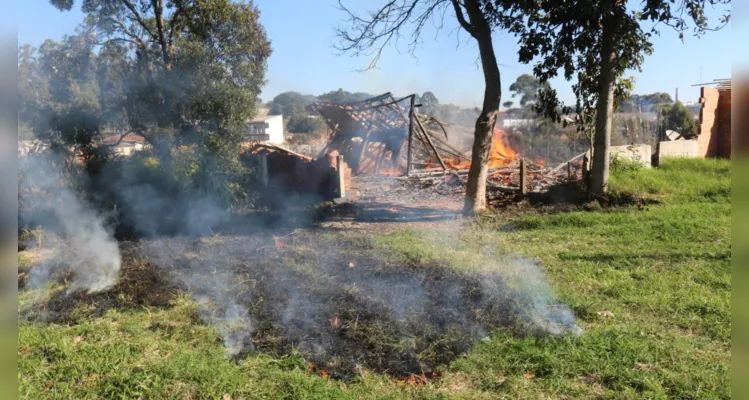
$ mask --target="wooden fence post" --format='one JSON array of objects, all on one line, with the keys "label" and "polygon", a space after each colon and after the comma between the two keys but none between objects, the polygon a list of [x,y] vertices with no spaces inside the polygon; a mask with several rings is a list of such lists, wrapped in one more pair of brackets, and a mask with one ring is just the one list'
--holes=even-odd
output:
[{"label": "wooden fence post", "polygon": [[413,126],[415,115],[414,116],[415,99],[415,95],[412,95],[410,101],[409,117],[408,136],[408,145],[407,164],[407,168],[406,175],[410,177],[412,166],[412,160],[413,138],[413,132],[414,134]]},{"label": "wooden fence post", "polygon": [[526,194],[527,192],[527,184],[526,167],[526,163],[524,158],[521,158],[520,163],[520,193],[522,194]]},{"label": "wooden fence post", "polygon": [[338,190],[340,198],[346,198],[345,181],[345,166],[344,159],[343,155],[338,155],[336,160],[336,164],[338,180]]},{"label": "wooden fence post", "polygon": [[260,181],[263,186],[268,186],[268,172],[267,155],[265,154],[258,155],[259,165],[259,175]]}]

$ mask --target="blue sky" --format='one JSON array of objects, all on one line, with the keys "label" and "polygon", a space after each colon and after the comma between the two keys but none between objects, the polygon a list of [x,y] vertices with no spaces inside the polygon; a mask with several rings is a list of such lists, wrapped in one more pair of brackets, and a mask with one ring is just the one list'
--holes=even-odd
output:
[{"label": "blue sky", "polygon": [[[345,15],[334,7],[334,0],[255,0],[261,12],[261,20],[272,43],[273,53],[269,61],[266,85],[261,96],[265,102],[279,93],[292,90],[312,94],[319,94],[340,88],[350,91],[381,93],[390,91],[398,95],[432,90],[443,103],[454,103],[466,107],[480,106],[483,94],[483,78],[478,59],[478,50],[466,32],[455,33],[456,22],[449,12],[443,28],[439,33],[431,26],[427,29],[423,43],[415,50],[415,57],[408,54],[405,44],[385,48],[377,70],[356,72],[368,64],[368,57],[338,56],[331,46],[336,43],[334,27],[345,23]],[[731,76],[731,57],[737,57],[739,31],[734,28],[733,39],[730,26],[718,32],[710,32],[701,38],[686,36],[683,44],[669,28],[664,28],[660,37],[655,38],[655,53],[646,59],[641,73],[632,72],[636,79],[636,94],[663,91],[673,94],[678,86],[680,101],[696,101],[700,90],[690,85]],[[48,38],[59,40],[64,34],[71,33],[82,19],[78,1],[73,11],[63,13],[51,6],[47,0],[26,0],[15,2],[19,44],[28,43],[37,46]],[[516,39],[506,34],[495,33],[494,44],[502,75],[503,101],[510,100],[509,86],[519,74],[531,72],[531,65],[518,64]],[[574,101],[569,82],[559,79],[552,82],[564,101]],[[361,1],[350,0],[345,3],[364,8],[381,4],[382,0]],[[707,14],[717,20],[718,10]],[[739,59],[747,60],[745,56],[738,54]]]}]

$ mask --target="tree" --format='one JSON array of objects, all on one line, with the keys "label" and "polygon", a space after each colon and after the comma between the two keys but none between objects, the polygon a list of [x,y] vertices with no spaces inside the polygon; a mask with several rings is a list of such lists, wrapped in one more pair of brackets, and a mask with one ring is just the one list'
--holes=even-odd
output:
[{"label": "tree", "polygon": [[318,101],[337,103],[347,103],[361,101],[375,96],[370,94],[361,92],[351,93],[340,88],[336,91],[333,91],[317,96]]},{"label": "tree", "polygon": [[[254,5],[221,0],[120,0],[96,1],[84,0],[81,7],[86,17],[80,38],[92,46],[103,46],[99,56],[106,60],[99,76],[116,75],[123,86],[122,91],[104,102],[125,116],[128,128],[142,135],[155,146],[165,142],[160,139],[167,136],[178,142],[201,142],[217,153],[232,153],[238,147],[233,145],[244,133],[246,121],[254,115],[258,95],[263,84],[270,45],[263,28],[258,21],[259,13]],[[70,10],[75,2],[71,0],[49,0],[59,10]]]},{"label": "tree", "polygon": [[[621,0],[583,0],[572,3],[560,0],[519,0],[510,7],[526,16],[522,23],[514,23],[511,30],[520,36],[520,61],[528,63],[539,59],[534,68],[534,75],[545,83],[562,69],[568,81],[576,74],[577,82],[573,87],[577,100],[575,108],[578,114],[577,123],[584,130],[594,126],[592,171],[589,188],[590,194],[599,195],[608,191],[609,153],[613,112],[617,101],[622,100],[633,85],[633,81],[622,77],[627,70],[640,68],[645,56],[653,51],[652,37],[662,25],[673,27],[681,36],[692,24],[696,37],[710,29],[704,11],[706,5],[730,4],[730,0],[655,0],[643,2],[638,10],[628,11],[628,3]],[[560,104],[553,89],[542,91],[540,108],[547,114],[558,119]],[[720,22],[724,27],[730,18],[730,10],[726,10]],[[653,23],[650,29],[644,27],[644,23]],[[497,0],[500,5],[507,1]]]},{"label": "tree", "polygon": [[270,103],[270,110],[271,114],[276,115],[282,114],[286,117],[290,118],[294,116],[307,115],[307,107],[316,101],[315,97],[311,95],[306,95],[296,92],[291,91],[282,93],[273,98],[273,99]]},{"label": "tree", "polygon": [[661,109],[661,114],[663,117],[663,124],[659,133],[660,138],[664,138],[666,130],[672,130],[681,134],[681,136],[687,139],[692,139],[698,135],[698,128],[697,123],[689,111],[681,102],[677,101],[675,104],[666,106]]},{"label": "tree", "polygon": [[652,94],[640,95],[634,94],[628,97],[621,102],[619,109],[622,112],[645,112],[652,111],[655,106],[663,104],[671,104],[674,102],[668,93],[661,92],[651,93]]},{"label": "tree", "polygon": [[427,115],[431,116],[435,116],[439,109],[440,103],[436,96],[430,91],[427,91],[420,97],[418,101],[422,106],[420,112]]},{"label": "tree", "polygon": [[349,17],[349,28],[337,28],[337,34],[341,41],[337,49],[342,53],[350,52],[356,55],[368,55],[373,56],[367,68],[372,68],[376,65],[384,48],[392,41],[405,37],[403,31],[412,27],[408,44],[409,51],[413,53],[420,42],[421,35],[425,25],[434,19],[439,19],[449,11],[453,13],[460,27],[472,37],[478,46],[485,84],[484,96],[481,111],[475,123],[474,140],[463,212],[467,215],[482,212],[486,207],[486,182],[488,171],[488,161],[491,148],[493,132],[501,100],[501,77],[493,47],[492,34],[493,30],[510,25],[512,18],[504,13],[504,5],[481,0],[391,0],[378,9],[369,12],[365,15],[360,15],[345,7],[339,0],[339,6]]},{"label": "tree", "polygon": [[519,103],[522,107],[531,106],[538,101],[538,94],[539,90],[549,85],[548,82],[542,83],[530,74],[521,74],[509,88],[512,93],[513,91],[512,98],[520,97]]},{"label": "tree", "polygon": [[313,117],[306,114],[301,114],[293,116],[289,119],[286,125],[288,132],[297,133],[311,133],[318,131],[322,129],[326,126],[322,119]]}]

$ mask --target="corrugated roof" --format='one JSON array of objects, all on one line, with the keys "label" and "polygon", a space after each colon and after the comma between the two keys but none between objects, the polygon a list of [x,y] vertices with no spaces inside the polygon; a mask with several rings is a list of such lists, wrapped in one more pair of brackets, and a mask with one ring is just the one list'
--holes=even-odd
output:
[{"label": "corrugated roof", "polygon": [[114,134],[104,138],[103,140],[104,144],[109,145],[113,145],[119,142],[120,144],[125,143],[141,143],[145,142],[145,138],[137,134],[131,132],[126,134],[120,142],[121,134]]}]

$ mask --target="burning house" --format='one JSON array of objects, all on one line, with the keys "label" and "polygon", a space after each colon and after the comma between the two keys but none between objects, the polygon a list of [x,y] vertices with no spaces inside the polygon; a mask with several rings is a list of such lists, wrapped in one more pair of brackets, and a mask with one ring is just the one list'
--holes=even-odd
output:
[{"label": "burning house", "polygon": [[[355,174],[383,174],[398,175],[409,174],[416,169],[455,169],[459,166],[470,165],[470,155],[462,147],[470,148],[472,132],[461,132],[465,129],[448,124],[427,116],[416,113],[415,94],[397,99],[390,93],[385,94],[354,103],[316,103],[311,106],[312,110],[322,116],[330,130],[330,139],[323,153],[335,149],[348,160]],[[501,150],[502,159],[510,160],[505,150]],[[460,140],[461,136],[468,139],[468,145]],[[450,137],[451,130],[457,137]]]},{"label": "burning house", "polygon": [[[329,129],[328,141],[315,159],[267,142],[254,145],[249,154],[263,157],[259,164],[263,181],[276,188],[281,187],[315,193],[327,199],[344,196],[351,176],[364,175],[386,175],[414,177],[430,177],[450,175],[465,183],[471,162],[470,149],[473,142],[473,129],[454,125],[417,113],[416,94],[396,99],[390,92],[357,102],[347,103],[316,102],[309,109],[325,121]],[[571,169],[564,170],[560,167],[552,169],[529,160],[521,161],[522,157],[508,143],[507,132],[495,127],[489,163],[489,184],[491,188],[506,190],[536,190],[572,176]]]}]

